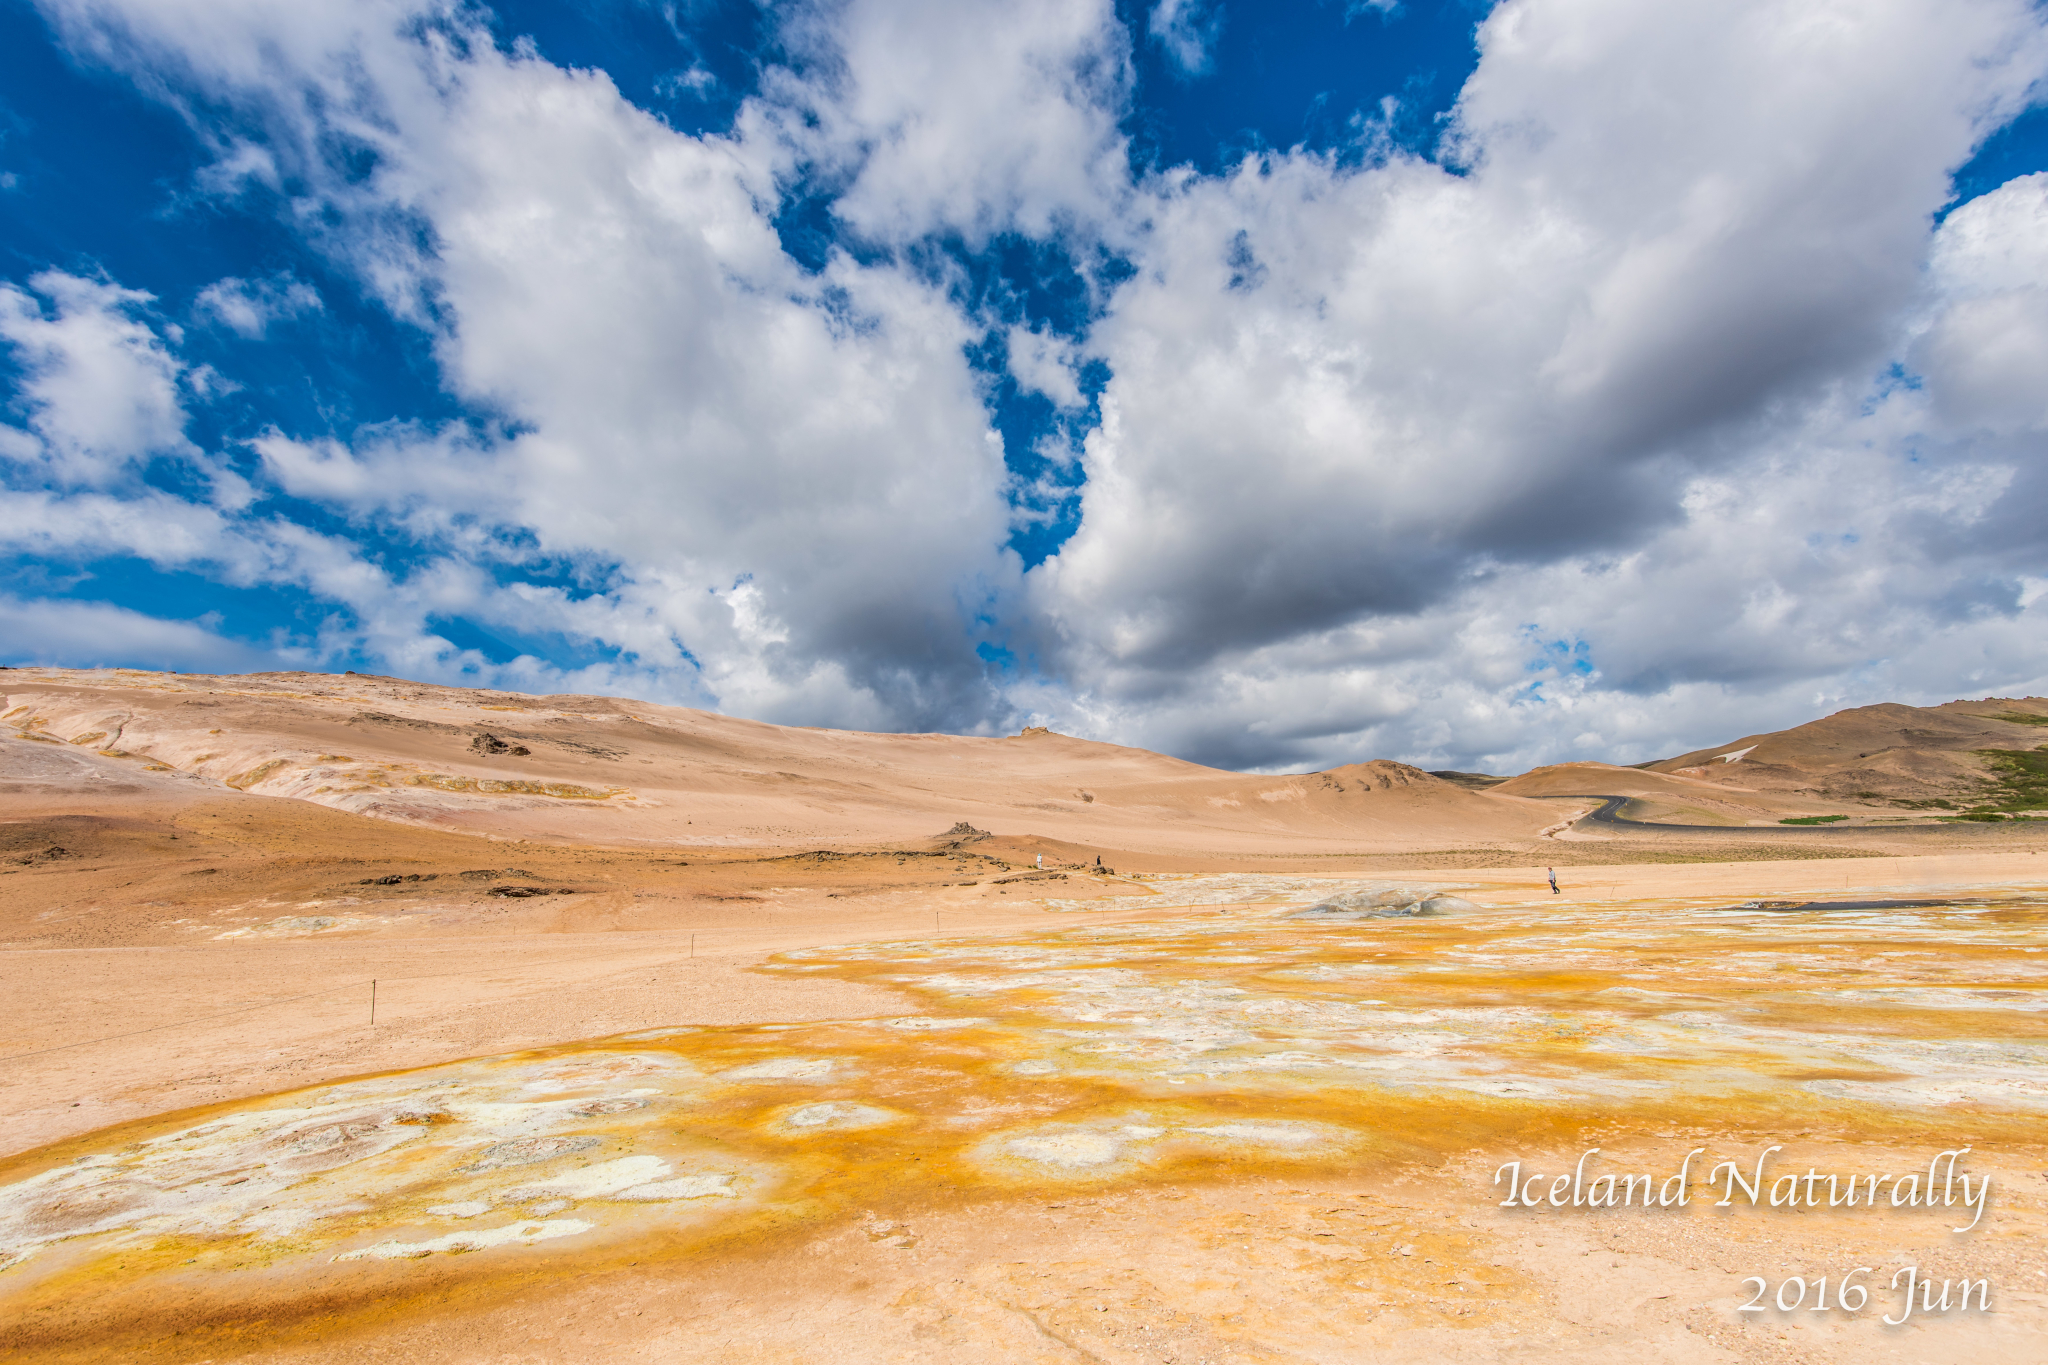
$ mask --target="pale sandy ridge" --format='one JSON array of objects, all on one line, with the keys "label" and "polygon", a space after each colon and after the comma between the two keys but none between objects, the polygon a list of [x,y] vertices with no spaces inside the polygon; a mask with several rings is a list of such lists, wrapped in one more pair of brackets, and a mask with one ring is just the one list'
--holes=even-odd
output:
[{"label": "pale sandy ridge", "polygon": [[110,756],[140,772],[209,786],[308,800],[342,811],[506,836],[659,843],[679,847],[791,845],[924,838],[961,820],[1004,833],[1028,832],[1101,846],[1194,852],[1398,849],[1450,835],[1465,843],[1528,837],[1556,818],[1539,803],[1461,788],[1406,765],[1377,760],[1320,773],[1266,778],[1208,769],[1157,754],[1032,730],[1010,737],[875,734],[782,727],[704,712],[601,697],[540,697],[419,685],[388,679],[311,674],[211,677],[108,671],[17,669],[0,673],[0,719],[20,734]]},{"label": "pale sandy ridge", "polygon": [[[506,837],[685,848],[840,845],[924,839],[956,822],[1091,847],[1186,856],[1368,854],[1528,847],[1591,806],[1558,806],[1574,797],[1631,797],[1622,815],[1668,824],[1773,831],[1825,848],[1827,836],[1930,831],[1941,810],[1905,808],[1856,784],[1916,793],[1983,780],[1970,745],[2032,745],[2042,730],[2005,718],[2048,709],[2032,700],[1952,704],[1968,710],[1867,707],[1774,736],[1750,737],[1705,766],[1685,758],[1634,769],[1589,762],[1552,765],[1491,786],[1447,780],[1382,759],[1317,773],[1259,776],[1208,769],[1157,754],[1030,729],[1016,736],[893,735],[787,727],[615,698],[488,692],[350,675],[272,674],[220,677],[113,670],[0,669],[0,732],[71,754],[101,783],[152,790],[273,795],[398,822]],[[1786,830],[1781,821],[1820,813],[1848,817],[1833,830]],[[1843,759],[1857,743],[1880,749],[1889,775]]]}]

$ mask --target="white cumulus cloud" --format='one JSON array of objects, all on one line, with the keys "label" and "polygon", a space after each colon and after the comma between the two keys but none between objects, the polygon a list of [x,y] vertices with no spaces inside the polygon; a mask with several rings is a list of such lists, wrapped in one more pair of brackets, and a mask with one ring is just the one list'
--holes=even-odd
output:
[{"label": "white cumulus cloud", "polygon": [[184,434],[186,418],[180,381],[185,369],[143,316],[152,296],[107,281],[51,270],[32,276],[27,290],[0,283],[0,340],[11,346],[22,375],[15,388],[35,440],[14,439],[9,445],[17,460],[36,463],[51,479],[68,484],[103,484],[123,476],[136,463],[158,454],[184,454],[193,450]]},{"label": "white cumulus cloud", "polygon": [[[1223,8],[1161,1],[1132,33],[1106,0],[816,3],[779,12],[786,53],[724,133],[686,135],[626,100],[607,77],[494,41],[471,7],[423,0],[44,0],[69,45],[182,109],[215,158],[194,189],[223,197],[267,185],[304,241],[431,340],[449,393],[488,422],[262,434],[244,487],[208,452],[210,495],[116,487],[138,460],[189,450],[181,394],[195,385],[177,333],[120,283],[51,271],[0,292],[0,327],[23,373],[0,455],[60,486],[9,493],[21,553],[131,552],[242,584],[291,583],[336,607],[335,621],[278,649],[371,653],[413,676],[637,692],[791,722],[988,729],[1025,719],[1243,767],[1318,766],[1377,755],[1495,768],[1590,754],[1637,761],[1854,702],[2048,687],[2043,548],[2048,180],[2030,176],[1934,220],[1971,151],[2039,91],[2048,63],[2041,13],[2025,0],[1738,0],[1672,7],[1613,0],[1506,0],[1487,17],[1441,164],[1382,146],[1261,154],[1219,173],[1133,171],[1125,142],[1135,43],[1158,40],[1190,75],[1206,64]],[[1084,366],[1107,370],[1074,537],[1030,572],[1003,545],[1022,514],[967,349],[998,325],[1018,384],[1077,412]],[[1097,320],[1069,334],[976,313],[939,244],[978,248],[1012,233],[1082,261]],[[296,277],[247,275],[209,286],[194,310],[245,337],[322,305]],[[783,250],[776,214],[816,194],[855,247],[804,265]],[[498,664],[441,633],[450,616],[522,643]],[[271,491],[322,504],[342,523],[314,531],[261,501]],[[409,537],[417,562],[393,569],[351,535]],[[546,639],[599,644],[606,663],[548,665]],[[994,642],[1017,666],[990,672],[975,649]]]}]

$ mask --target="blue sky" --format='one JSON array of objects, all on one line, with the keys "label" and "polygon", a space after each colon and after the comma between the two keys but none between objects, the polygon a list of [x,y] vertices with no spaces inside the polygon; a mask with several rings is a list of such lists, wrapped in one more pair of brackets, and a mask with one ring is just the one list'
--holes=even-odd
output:
[{"label": "blue sky", "polygon": [[1725,2],[1667,15],[1604,0],[1297,3],[757,4],[0,0],[0,494],[0,660],[85,666],[364,669],[442,682],[643,696],[793,723],[990,732],[1034,722],[1238,768],[1301,769],[1377,756],[1495,769],[1574,756],[1636,761],[1850,704],[2043,690],[2048,339],[2048,27],[2025,0],[1856,4],[1820,25],[1813,5]]}]

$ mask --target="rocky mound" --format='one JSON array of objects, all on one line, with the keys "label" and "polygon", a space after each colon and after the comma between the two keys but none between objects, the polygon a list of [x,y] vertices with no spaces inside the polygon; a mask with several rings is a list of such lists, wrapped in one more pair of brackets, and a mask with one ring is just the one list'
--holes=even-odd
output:
[{"label": "rocky mound", "polygon": [[1286,917],[1300,919],[1347,920],[1438,915],[1479,909],[1475,903],[1433,888],[1385,884],[1370,884],[1328,898],[1304,909],[1292,912]]}]

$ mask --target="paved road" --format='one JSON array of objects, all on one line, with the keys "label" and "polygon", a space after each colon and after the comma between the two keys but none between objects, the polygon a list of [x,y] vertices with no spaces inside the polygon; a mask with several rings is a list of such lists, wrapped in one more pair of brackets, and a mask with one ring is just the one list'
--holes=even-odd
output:
[{"label": "paved road", "polygon": [[[1912,825],[1862,826],[1769,826],[1680,824],[1631,820],[1617,814],[1623,805],[1634,798],[1622,795],[1600,794],[1601,806],[1574,823],[1573,828],[1591,824],[1623,830],[1668,833],[1710,834],[1723,837],[1734,835],[1765,835],[1797,839],[1825,838],[1853,834],[1914,837],[1923,834],[1939,833],[1952,835],[1961,831],[1969,831],[1968,837],[2000,828],[2005,823],[1949,822]],[[1545,797],[1551,800],[1581,800],[1594,798],[1595,793],[1574,797]]]}]

